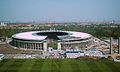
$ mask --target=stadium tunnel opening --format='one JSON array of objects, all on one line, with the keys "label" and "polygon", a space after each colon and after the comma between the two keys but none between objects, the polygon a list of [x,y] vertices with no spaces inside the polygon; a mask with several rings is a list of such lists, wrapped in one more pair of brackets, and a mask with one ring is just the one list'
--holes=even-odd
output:
[{"label": "stadium tunnel opening", "polygon": [[68,35],[68,33],[64,32],[40,32],[36,34],[42,36],[47,36],[47,38],[45,39],[48,39],[59,40],[61,40],[57,37],[60,36]]}]

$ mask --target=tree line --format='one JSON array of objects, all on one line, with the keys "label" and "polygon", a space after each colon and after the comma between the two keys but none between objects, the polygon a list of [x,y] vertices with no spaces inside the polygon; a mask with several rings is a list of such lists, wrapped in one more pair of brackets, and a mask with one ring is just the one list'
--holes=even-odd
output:
[{"label": "tree line", "polygon": [[0,29],[0,37],[9,37],[9,38],[14,34],[22,32],[31,31],[35,31],[44,30],[48,29],[47,30],[51,28],[55,28],[57,30],[64,30],[73,31],[84,32],[89,33],[94,36],[100,38],[107,37],[111,37],[116,38],[120,37],[120,27],[119,26],[117,27],[106,27],[96,26],[98,27],[92,26],[88,26],[90,27],[86,26],[73,25],[69,25],[67,26],[58,26],[46,27],[48,26],[44,27],[39,27],[39,29],[16,29],[18,28],[14,29]]}]

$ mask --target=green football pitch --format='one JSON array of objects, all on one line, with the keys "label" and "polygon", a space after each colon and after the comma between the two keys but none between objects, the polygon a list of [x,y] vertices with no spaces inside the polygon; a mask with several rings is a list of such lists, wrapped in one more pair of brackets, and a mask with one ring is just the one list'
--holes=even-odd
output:
[{"label": "green football pitch", "polygon": [[81,61],[77,59],[5,59],[1,61],[0,64],[0,72],[120,72],[120,63],[109,61]]}]

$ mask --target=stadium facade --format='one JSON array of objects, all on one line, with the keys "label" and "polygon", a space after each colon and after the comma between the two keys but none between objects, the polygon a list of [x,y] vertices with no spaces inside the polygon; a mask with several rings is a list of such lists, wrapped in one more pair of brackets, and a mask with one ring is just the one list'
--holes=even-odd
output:
[{"label": "stadium facade", "polygon": [[50,43],[54,42],[55,41],[57,48],[57,50],[68,50],[66,49],[73,50],[81,50],[86,48],[94,43],[94,37],[91,35],[87,33],[80,32],[70,31],[52,30],[43,30],[41,31],[37,31],[25,32],[14,34],[12,37],[12,41],[10,43],[13,47],[21,49],[30,50],[34,50],[47,51]]}]

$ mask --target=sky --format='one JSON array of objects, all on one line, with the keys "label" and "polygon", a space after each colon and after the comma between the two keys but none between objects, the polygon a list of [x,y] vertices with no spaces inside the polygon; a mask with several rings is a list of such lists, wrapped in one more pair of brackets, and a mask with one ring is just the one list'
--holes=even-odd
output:
[{"label": "sky", "polygon": [[34,21],[51,21],[60,22],[64,22],[71,21],[69,22],[84,21],[94,21],[113,20],[120,21],[120,0],[0,0],[0,21],[17,21],[21,22]]}]

